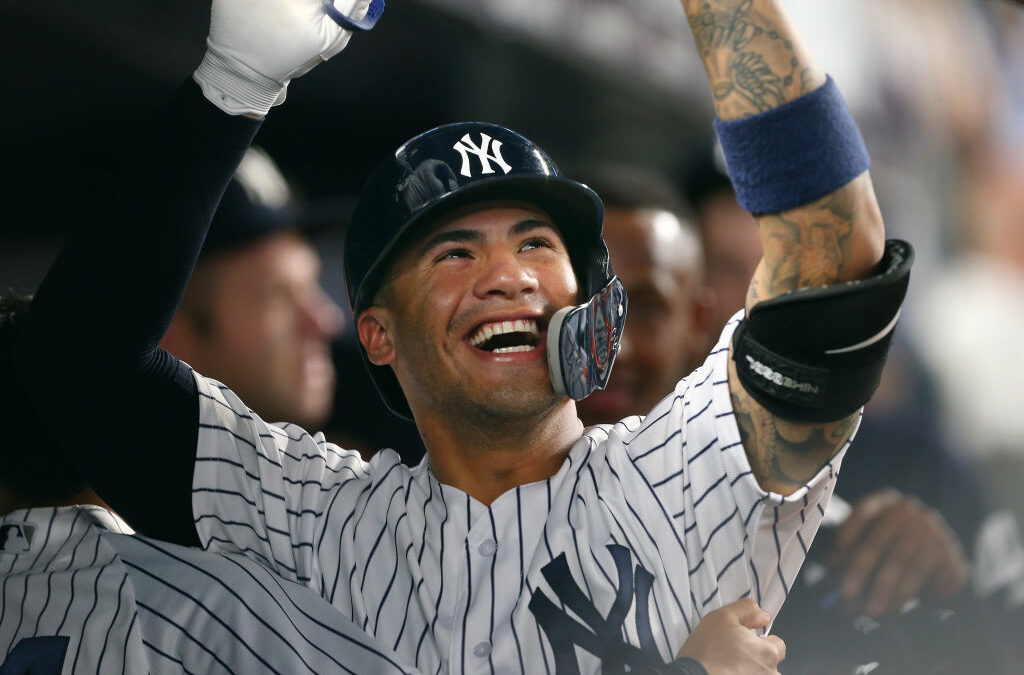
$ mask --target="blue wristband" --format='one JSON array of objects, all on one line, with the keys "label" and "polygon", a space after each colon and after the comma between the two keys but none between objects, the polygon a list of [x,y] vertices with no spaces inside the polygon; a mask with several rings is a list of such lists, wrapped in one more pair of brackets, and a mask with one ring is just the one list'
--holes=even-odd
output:
[{"label": "blue wristband", "polygon": [[722,146],[728,169],[739,203],[752,214],[777,213],[806,204],[837,190],[868,169],[870,162],[862,137],[832,78],[828,77],[825,84],[812,92],[764,113],[737,120],[716,120],[714,125]]}]

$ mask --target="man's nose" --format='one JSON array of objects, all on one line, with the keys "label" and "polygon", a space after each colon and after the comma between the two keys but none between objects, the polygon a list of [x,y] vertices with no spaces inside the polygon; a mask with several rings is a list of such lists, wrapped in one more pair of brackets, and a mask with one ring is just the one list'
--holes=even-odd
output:
[{"label": "man's nose", "polygon": [[507,297],[516,297],[522,294],[529,294],[535,292],[539,286],[536,275],[530,267],[524,264],[514,252],[508,251],[494,252],[486,258],[484,270],[475,285],[475,293],[480,297],[497,295]]},{"label": "man's nose", "polygon": [[344,323],[344,314],[342,310],[324,290],[318,286],[307,294],[299,304],[302,324],[309,332],[328,338],[333,337],[339,333]]}]

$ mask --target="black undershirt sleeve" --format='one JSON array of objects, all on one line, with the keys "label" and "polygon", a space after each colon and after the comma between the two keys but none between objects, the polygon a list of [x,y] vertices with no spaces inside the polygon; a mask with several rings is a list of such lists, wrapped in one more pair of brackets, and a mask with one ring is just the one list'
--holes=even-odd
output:
[{"label": "black undershirt sleeve", "polygon": [[198,545],[191,506],[191,489],[198,431],[199,405],[196,385],[188,367],[157,346],[180,302],[221,194],[260,125],[259,120],[225,114],[210,104],[190,77],[154,124],[146,146],[137,148],[124,164],[115,188],[98,212],[72,232],[34,299],[16,346],[16,362],[39,414],[60,442],[60,453],[76,467],[96,492],[142,534],[186,545]]}]

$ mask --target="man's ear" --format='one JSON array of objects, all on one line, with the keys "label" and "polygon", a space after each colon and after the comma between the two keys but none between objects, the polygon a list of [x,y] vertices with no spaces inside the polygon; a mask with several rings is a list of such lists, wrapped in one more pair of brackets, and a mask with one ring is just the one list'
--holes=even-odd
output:
[{"label": "man's ear", "polygon": [[395,349],[389,335],[387,326],[390,325],[390,316],[386,309],[374,306],[363,311],[357,319],[357,330],[360,341],[367,353],[369,361],[377,366],[390,365],[395,359]]}]

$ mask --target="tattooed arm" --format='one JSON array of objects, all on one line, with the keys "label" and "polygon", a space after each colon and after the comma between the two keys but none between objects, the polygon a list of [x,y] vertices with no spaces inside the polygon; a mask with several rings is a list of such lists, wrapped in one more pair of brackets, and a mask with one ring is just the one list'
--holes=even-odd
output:
[{"label": "tattooed arm", "polygon": [[[825,83],[826,77],[813,63],[804,45],[777,3],[770,0],[683,0],[683,6],[710,80],[717,116],[726,121],[762,113],[813,91]],[[756,303],[795,289],[861,278],[871,275],[883,252],[884,228],[867,171],[838,190],[811,203],[780,213],[756,216],[764,252],[747,294],[747,311]],[[778,418],[759,405],[742,387],[730,358],[729,385],[735,414],[753,472],[764,489],[789,495],[813,476],[841,447],[850,434],[858,413],[844,420],[823,424],[794,423]]]}]

